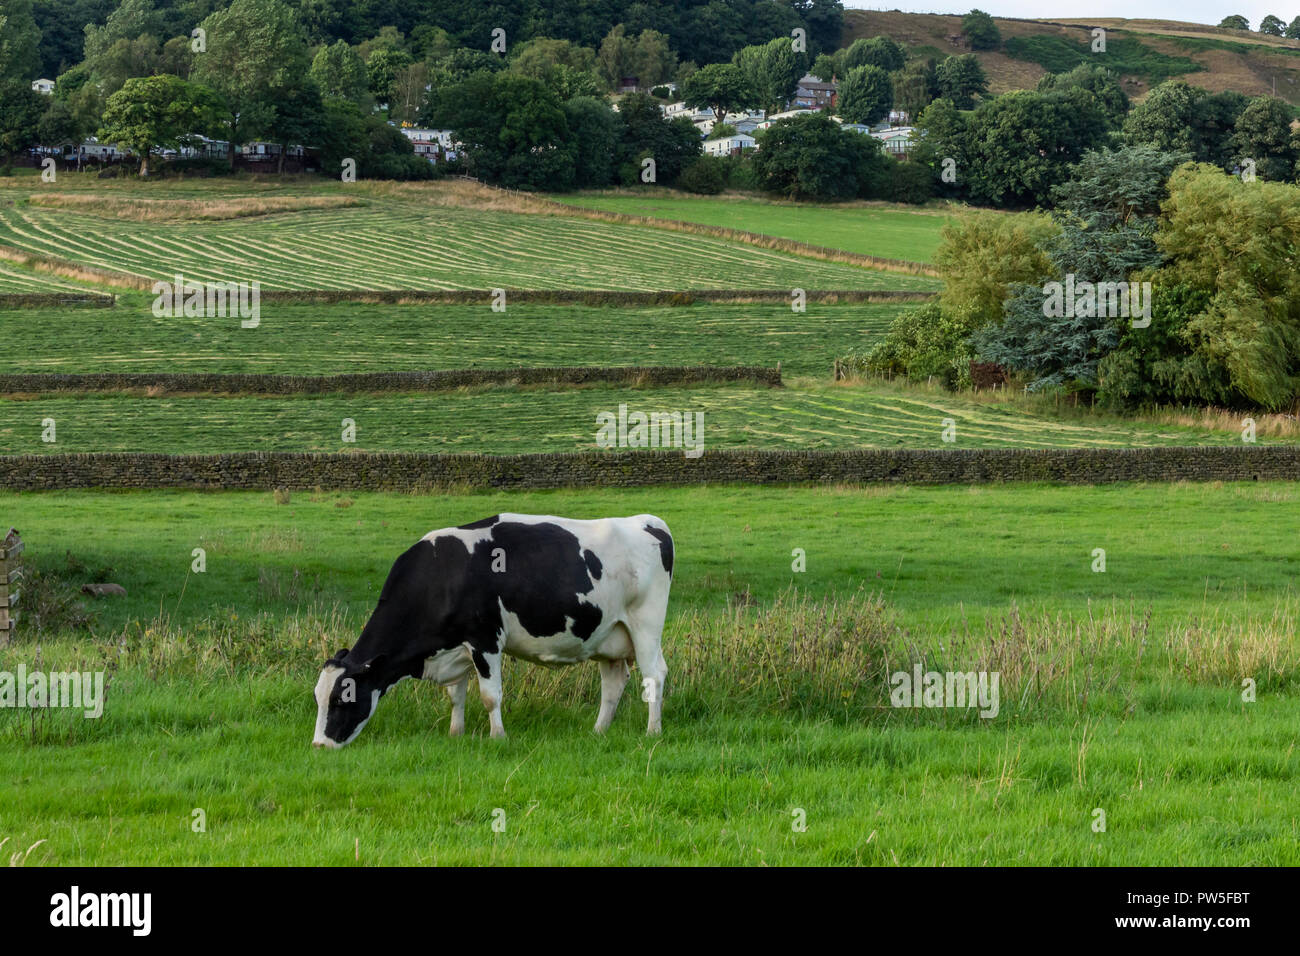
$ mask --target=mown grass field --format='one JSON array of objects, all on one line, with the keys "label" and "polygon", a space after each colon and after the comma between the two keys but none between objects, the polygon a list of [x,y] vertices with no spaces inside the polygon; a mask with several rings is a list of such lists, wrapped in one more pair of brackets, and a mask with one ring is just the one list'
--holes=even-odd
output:
[{"label": "mown grass field", "polygon": [[[27,638],[5,652],[6,663],[114,671],[103,718],[0,710],[0,837],[20,851],[42,839],[29,864],[225,863],[230,864],[628,863],[825,864],[1293,864],[1300,859],[1291,797],[1297,784],[1297,552],[1280,510],[1294,508],[1300,485],[1253,484],[1103,487],[696,489],[440,495],[297,495],[279,504],[270,493],[87,493],[0,495],[0,509],[27,533],[31,590],[47,631],[29,613]],[[363,623],[393,556],[426,530],[507,509],[576,515],[657,512],[672,525],[679,554],[666,640],[670,684],[662,739],[642,737],[644,706],[630,694],[608,736],[593,737],[595,673],[510,667],[505,680],[507,742],[492,741],[472,700],[467,738],[446,739],[446,698],[430,686],[406,684],[390,695],[356,744],[338,753],[309,748],[316,666]],[[983,721],[966,712],[892,709],[883,676],[916,660],[936,669],[998,669],[1003,677],[1000,715]],[[87,628],[60,594],[87,580],[118,580],[129,596],[93,605]],[[207,572],[190,573],[193,547],[207,548]],[[1258,681],[1258,701],[1241,701],[1242,677]],[[1107,548],[1107,573],[1091,571],[1094,547]],[[807,571],[791,572],[794,547],[807,549]],[[193,809],[206,812],[207,833],[192,832]],[[792,831],[793,810],[806,812],[807,831]],[[1091,829],[1096,808],[1107,812],[1106,832]]]},{"label": "mown grass field", "polygon": [[20,294],[43,293],[55,291],[82,291],[90,286],[15,265],[10,265],[0,259],[0,294]]},{"label": "mown grass field", "polygon": [[265,290],[344,289],[568,289],[677,290],[716,288],[761,289],[935,289],[939,282],[929,277],[880,272],[706,237],[568,218],[377,199],[362,207],[310,209],[217,221],[144,222],[26,204],[0,205],[0,244],[23,252],[113,271],[150,282],[180,273],[190,280],[260,282]]},{"label": "mown grass field", "polygon": [[702,224],[767,235],[889,259],[903,259],[917,263],[931,263],[939,246],[939,231],[948,217],[941,209],[923,209],[884,203],[823,204],[766,202],[746,196],[742,198],[708,199],[698,196],[664,195],[649,190],[551,195],[552,200],[586,208]]},{"label": "mown grass field", "polygon": [[766,201],[750,197],[718,198],[687,197],[681,194],[664,195],[645,190],[608,193],[553,194],[550,198],[571,205],[632,215],[690,222],[752,232],[863,254],[930,264],[941,240],[939,232],[947,218],[943,211],[888,204],[865,204],[823,205]]},{"label": "mown grass field", "polygon": [[775,365],[780,361],[786,374],[829,376],[835,356],[866,349],[883,335],[899,310],[915,304],[809,304],[804,314],[779,304],[638,308],[508,305],[505,313],[493,313],[487,300],[477,306],[333,304],[328,306],[264,302],[259,327],[243,330],[238,319],[156,318],[150,310],[151,297],[128,293],[114,309],[0,309],[0,344],[5,372],[245,372],[318,375],[380,370],[557,365]]},{"label": "mown grass field", "polygon": [[[60,454],[103,451],[202,454],[241,451],[308,451],[475,452],[501,454],[589,450],[597,447],[598,413],[628,411],[680,413],[702,423],[702,448],[814,448],[1131,447],[1240,443],[1239,423],[1220,431],[1097,414],[1048,415],[1009,403],[977,402],[965,397],[883,385],[840,385],[804,379],[782,388],[729,385],[637,388],[605,385],[579,388],[493,386],[444,392],[284,397],[141,396],[108,394],[39,396],[0,400],[0,449],[9,454]],[[342,442],[344,419],[355,422],[355,442]],[[941,436],[949,420],[956,426],[955,441],[947,444]],[[55,442],[44,441],[47,419],[55,420]],[[1280,440],[1260,435],[1259,445]]]}]

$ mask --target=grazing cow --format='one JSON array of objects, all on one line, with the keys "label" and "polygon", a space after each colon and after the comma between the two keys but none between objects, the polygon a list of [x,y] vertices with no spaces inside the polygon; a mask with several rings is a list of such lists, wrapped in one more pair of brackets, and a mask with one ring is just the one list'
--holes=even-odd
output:
[{"label": "grazing cow", "polygon": [[471,524],[431,532],[396,559],[375,607],[354,648],[341,650],[324,665],[315,692],[318,709],[313,745],[337,748],[353,741],[373,714],[380,698],[404,678],[421,678],[445,686],[452,701],[451,736],[462,734],[468,676],[476,672],[480,698],[489,715],[492,737],[503,737],[501,673],[503,654],[551,667],[596,659],[601,670],[602,696],[595,730],[602,733],[611,723],[634,659],[640,670],[649,707],[648,734],[659,734],[666,667],[660,646],[673,569],[674,547],[667,525],[652,515],[586,520],[502,513]]}]

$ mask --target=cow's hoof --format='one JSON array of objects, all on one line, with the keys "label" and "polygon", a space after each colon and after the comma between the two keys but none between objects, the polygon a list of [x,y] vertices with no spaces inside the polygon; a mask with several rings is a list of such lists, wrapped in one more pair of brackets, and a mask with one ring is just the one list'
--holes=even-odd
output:
[{"label": "cow's hoof", "polygon": [[464,731],[464,725],[452,725],[449,730],[449,737],[459,737],[463,735]]}]

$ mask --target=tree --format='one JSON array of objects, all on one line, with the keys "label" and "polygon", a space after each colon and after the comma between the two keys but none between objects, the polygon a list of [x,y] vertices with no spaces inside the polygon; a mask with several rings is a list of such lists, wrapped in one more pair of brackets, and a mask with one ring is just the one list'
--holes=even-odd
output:
[{"label": "tree", "polygon": [[1061,230],[1059,225],[1047,216],[1038,213],[1004,214],[978,209],[949,221],[941,229],[941,242],[934,261],[945,283],[939,300],[942,308],[949,312],[970,311],[977,327],[999,322],[1003,319],[1003,304],[1013,284],[1040,282],[1051,274],[1052,264],[1042,247]]},{"label": "tree", "polygon": [[668,36],[656,30],[643,30],[638,36],[631,51],[632,68],[642,89],[651,87],[671,79],[677,69],[677,57],[671,48]]},{"label": "tree", "polygon": [[1102,364],[1102,391],[1123,402],[1170,401],[1281,409],[1295,402],[1300,393],[1300,275],[1293,265],[1294,251],[1300,241],[1300,189],[1283,183],[1244,183],[1209,165],[1179,167],[1171,176],[1155,240],[1168,262],[1149,277],[1157,297],[1152,328],[1127,331],[1119,349]]},{"label": "tree", "polygon": [[849,71],[839,87],[838,112],[842,118],[850,122],[871,125],[887,116],[892,105],[893,89],[889,75],[881,68],[874,66],[862,66]]},{"label": "tree", "polygon": [[616,89],[623,78],[631,74],[633,68],[635,51],[635,41],[626,35],[624,25],[618,24],[609,30],[601,42],[597,55],[598,72],[611,89]]},{"label": "tree", "polygon": [[505,71],[495,74],[479,72],[452,86],[436,89],[429,112],[435,125],[455,130],[466,151],[466,164],[473,174],[492,182],[511,187],[560,191],[573,187],[578,147],[571,134],[564,109],[556,94],[538,80]]},{"label": "tree", "polygon": [[324,119],[319,138],[321,163],[324,170],[336,175],[345,159],[355,161],[357,174],[367,178],[386,179],[416,179],[433,177],[434,169],[426,160],[415,155],[410,140],[371,110],[363,114],[356,104],[340,98],[324,100]]},{"label": "tree", "polygon": [[0,155],[1,165],[8,167],[16,155],[35,146],[39,141],[39,125],[47,105],[47,98],[31,89],[29,81],[18,79],[0,81]]},{"label": "tree", "polygon": [[974,108],[974,96],[988,96],[988,84],[987,77],[977,57],[973,54],[946,57],[936,68],[936,81],[939,96],[950,99],[958,109],[968,110]]},{"label": "tree", "polygon": [[1300,16],[1296,16],[1286,28],[1285,35],[1287,38],[1300,39]]},{"label": "tree", "polygon": [[341,39],[332,44],[321,48],[312,60],[309,73],[311,79],[317,86],[323,97],[345,99],[360,105],[368,98],[369,82],[365,63],[351,46]]},{"label": "tree", "polygon": [[49,105],[38,125],[39,144],[48,147],[57,148],[80,145],[92,128],[81,122],[65,100],[54,99]]},{"label": "tree", "polygon": [[394,95],[394,89],[398,74],[413,63],[411,56],[404,51],[387,48],[381,48],[373,51],[366,62],[367,79],[369,92],[379,104],[390,105]]},{"label": "tree", "polygon": [[972,50],[993,50],[998,48],[1002,41],[1000,31],[990,15],[978,9],[974,9],[962,18],[961,32],[968,40]]},{"label": "tree", "polygon": [[623,162],[620,175],[625,184],[631,185],[640,182],[641,162],[647,158],[655,159],[656,183],[672,185],[687,165],[700,155],[702,147],[698,129],[685,117],[678,117],[672,120],[666,120],[655,99],[644,93],[635,93],[624,98],[620,103],[619,113],[624,125]]},{"label": "tree", "polygon": [[1263,96],[1253,99],[1237,118],[1234,132],[1230,140],[1230,147],[1238,160],[1250,159],[1254,161],[1257,175],[1271,181],[1294,181],[1297,160],[1300,160],[1300,151],[1291,131],[1291,110],[1287,103],[1275,97]]},{"label": "tree", "polygon": [[207,51],[196,59],[193,78],[217,92],[225,103],[220,124],[230,145],[230,163],[233,170],[238,147],[266,129],[274,118],[277,99],[308,73],[307,48],[294,12],[280,0],[233,0],[229,7],[209,15],[201,24],[207,36]]},{"label": "tree", "polygon": [[941,98],[933,101],[915,118],[916,144],[912,151],[911,161],[929,170],[936,189],[941,195],[954,196],[965,194],[969,163],[967,155],[967,121],[950,100]]},{"label": "tree", "polygon": [[1221,28],[1248,31],[1250,28],[1248,19],[1240,15],[1230,15],[1222,20],[1218,26]]},{"label": "tree", "polygon": [[1129,99],[1115,75],[1109,69],[1090,63],[1082,63],[1065,73],[1055,74],[1049,73],[1040,79],[1036,89],[1040,92],[1062,91],[1072,88],[1083,89],[1092,94],[1107,117],[1112,128],[1117,129],[1121,126],[1129,110]]},{"label": "tree", "polygon": [[211,125],[216,106],[215,99],[210,91],[170,74],[128,79],[121,89],[109,97],[101,125],[97,133],[99,140],[115,143],[130,149],[141,157],[139,176],[148,177],[151,152],[156,149],[178,149]]},{"label": "tree", "polygon": [[1179,80],[1171,80],[1154,87],[1144,101],[1132,109],[1123,125],[1123,136],[1128,143],[1150,145],[1160,150],[1189,153],[1195,161],[1225,165],[1232,160],[1231,138],[1237,118],[1248,102],[1243,95],[1230,91],[1212,94]]},{"label": "tree", "polygon": [[740,68],[733,63],[707,65],[691,76],[682,89],[683,100],[688,107],[699,109],[707,108],[713,111],[717,122],[722,122],[728,112],[738,112],[757,105],[757,94],[750,86]]},{"label": "tree", "polygon": [[389,102],[389,115],[392,120],[399,123],[415,124],[423,112],[427,96],[427,88],[430,84],[430,71],[428,65],[422,62],[415,62],[398,72],[393,82],[393,95]]},{"label": "tree", "polygon": [[931,59],[919,59],[907,63],[902,70],[892,74],[894,107],[905,112],[914,121],[934,98],[934,91],[936,86],[935,61]]},{"label": "tree", "polygon": [[888,36],[878,36],[869,39],[861,37],[843,51],[839,64],[844,72],[858,67],[870,65],[891,72],[902,68],[906,61],[906,54],[902,47]]},{"label": "tree", "polygon": [[314,145],[320,139],[326,120],[326,115],[322,98],[318,89],[308,76],[283,91],[277,103],[274,115],[267,127],[267,134],[280,148],[276,173],[283,174],[286,155],[290,146]]},{"label": "tree", "polygon": [[84,59],[92,63],[104,55],[119,41],[131,41],[146,35],[156,39],[163,35],[162,18],[152,0],[124,0],[108,15],[103,27],[90,23],[85,26]]},{"label": "tree", "polygon": [[625,126],[621,113],[613,111],[601,97],[579,96],[564,102],[563,109],[571,135],[581,147],[577,150],[574,172],[574,185],[578,188],[600,188],[614,184],[625,134]]},{"label": "tree", "polygon": [[1285,26],[1283,21],[1275,15],[1267,15],[1261,20],[1259,31],[1262,34],[1280,37],[1284,35]]},{"label": "tree", "polygon": [[762,45],[746,47],[735,54],[733,61],[743,74],[748,88],[754,92],[755,105],[770,110],[779,110],[793,97],[800,78],[807,70],[807,58],[801,53],[795,53],[789,37],[781,37]]},{"label": "tree", "polygon": [[39,65],[39,47],[41,32],[33,16],[32,0],[0,0],[0,82],[11,80],[30,82],[36,78]]},{"label": "tree", "polygon": [[1025,206],[1046,204],[1052,187],[1065,179],[1068,168],[1088,150],[1109,140],[1108,122],[1092,94],[1078,88],[1046,94],[1019,90],[982,103],[968,123],[965,137],[966,167],[965,184],[973,200],[986,204]]},{"label": "tree", "polygon": [[758,135],[759,147],[751,160],[760,188],[794,199],[838,201],[869,194],[876,187],[876,180],[886,173],[888,159],[880,152],[880,144],[873,138],[843,128],[823,114],[812,114],[778,121]]}]

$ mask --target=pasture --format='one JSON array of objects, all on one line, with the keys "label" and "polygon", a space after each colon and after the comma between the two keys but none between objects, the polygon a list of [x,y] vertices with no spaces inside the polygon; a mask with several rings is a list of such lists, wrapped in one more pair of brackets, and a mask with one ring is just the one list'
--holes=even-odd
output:
[{"label": "pasture", "polygon": [[[0,518],[21,530],[28,549],[18,641],[2,650],[3,669],[107,671],[111,678],[104,717],[0,708],[0,844],[37,864],[699,863],[704,864],[1297,864],[1295,813],[1300,558],[1290,522],[1300,484],[1266,483],[1098,486],[733,486],[509,493],[459,488],[428,494],[228,492],[0,492]],[[1006,393],[955,395],[924,386],[830,381],[835,357],[869,350],[905,304],[811,304],[803,315],[769,303],[644,307],[316,304],[266,300],[256,330],[229,319],[154,318],[146,288],[156,278],[259,280],[267,290],[590,289],[594,290],[819,289],[934,291],[939,281],[642,224],[602,222],[474,185],[172,180],[144,183],[61,174],[56,186],[25,176],[0,182],[0,248],[62,263],[54,273],[0,260],[0,293],[114,285],[115,308],[0,310],[4,372],[261,372],[289,374],[557,365],[782,365],[786,387],[487,386],[444,392],[315,395],[13,394],[0,398],[0,453],[303,451],[569,451],[593,446],[598,411],[703,412],[705,448],[940,448],[945,418],[956,426],[956,447],[1122,447],[1239,443],[1240,420],[1228,413],[1120,417]],[[608,736],[595,738],[596,671],[506,667],[506,742],[492,741],[472,694],[466,739],[447,740],[447,698],[433,686],[404,684],[391,694],[356,744],[338,753],[310,748],[319,662],[356,638],[395,556],[426,531],[507,510],[583,517],[655,512],[672,526],[679,556],[664,645],[669,668],[664,737],[644,738],[644,704],[630,691]],[[866,204],[836,208],[628,193],[566,199],[896,259],[929,261],[943,213]],[[1000,712],[891,707],[889,676],[914,667],[1001,675]],[[1258,441],[1295,441],[1297,430],[1270,415]],[[91,600],[82,584],[119,582],[126,596]],[[356,443],[341,442],[342,418],[357,422]],[[42,442],[45,418],[56,419],[57,441]]]},{"label": "pasture", "polygon": [[486,300],[480,305],[384,305],[345,303],[326,306],[264,301],[260,327],[246,331],[237,320],[153,316],[148,295],[127,294],[114,310],[0,309],[5,372],[224,372],[320,375],[370,371],[557,365],[775,365],[781,361],[785,374],[829,377],[835,356],[867,348],[882,336],[902,305],[889,303],[825,305],[810,302],[802,315],[781,304],[625,308],[518,304],[496,314]]},{"label": "pasture", "polygon": [[943,209],[880,203],[817,204],[769,201],[746,197],[706,198],[644,190],[570,194],[556,194],[549,198],[571,205],[630,215],[689,222],[746,231],[867,255],[925,263],[931,263],[940,241],[940,230],[948,217]]},{"label": "pasture", "polygon": [[[673,489],[425,496],[243,493],[83,493],[0,495],[0,506],[27,535],[33,580],[29,639],[5,651],[8,662],[112,672],[104,717],[91,721],[65,711],[0,711],[0,838],[22,848],[42,839],[30,863],[354,863],[1109,864],[1295,864],[1297,833],[1289,798],[1296,785],[1296,551],[1277,509],[1296,505],[1294,483],[1102,487]],[[665,638],[670,680],[662,739],[642,737],[644,706],[630,693],[607,737],[593,737],[595,670],[546,671],[512,664],[505,680],[507,742],[488,741],[484,717],[471,699],[467,738],[447,740],[445,695],[409,682],[390,695],[358,741],[340,753],[311,750],[312,690],[318,663],[357,633],[395,554],[428,529],[504,510],[581,515],[656,511],[672,525],[679,568]],[[998,669],[1003,675],[1001,713],[985,721],[966,711],[891,708],[885,675],[917,662],[934,669]],[[128,588],[118,603],[62,600],[63,589],[103,578]],[[1241,701],[1242,677],[1258,681],[1258,701]],[[192,548],[206,548],[206,572],[191,573]],[[1092,548],[1107,548],[1107,572],[1092,571]],[[791,570],[794,547],[807,549],[807,571]],[[1106,833],[1091,828],[1095,808],[1107,811]],[[206,813],[206,833],[191,830],[194,808]],[[795,809],[806,812],[806,831],[792,830]]]},{"label": "pasture", "polygon": [[537,215],[378,198],[359,206],[327,206],[217,220],[143,221],[23,202],[21,195],[13,205],[0,204],[0,244],[24,253],[111,271],[144,286],[181,272],[189,280],[259,282],[265,290],[348,289],[402,290],[503,289],[614,289],[638,291],[708,289],[866,289],[933,290],[939,281],[925,276],[881,272],[708,237],[549,215]]},{"label": "pasture", "polygon": [[[949,421],[956,429],[951,447],[1092,447],[1103,448],[1240,443],[1239,422],[1219,430],[1083,413],[1064,419],[1021,407],[1015,403],[979,402],[941,392],[885,385],[856,386],[801,379],[782,389],[731,384],[639,388],[610,385],[582,387],[484,386],[445,392],[299,396],[145,396],[108,394],[27,396],[0,400],[0,447],[10,454],[62,454],[99,451],[198,454],[244,451],[295,451],[476,452],[498,454],[577,451],[597,448],[598,413],[618,414],[621,404],[631,411],[679,413],[700,424],[703,448],[947,448],[942,436]],[[355,422],[355,441],[343,442],[343,420]],[[48,418],[56,422],[55,442],[44,439]],[[1261,434],[1259,445],[1277,440]]]}]

